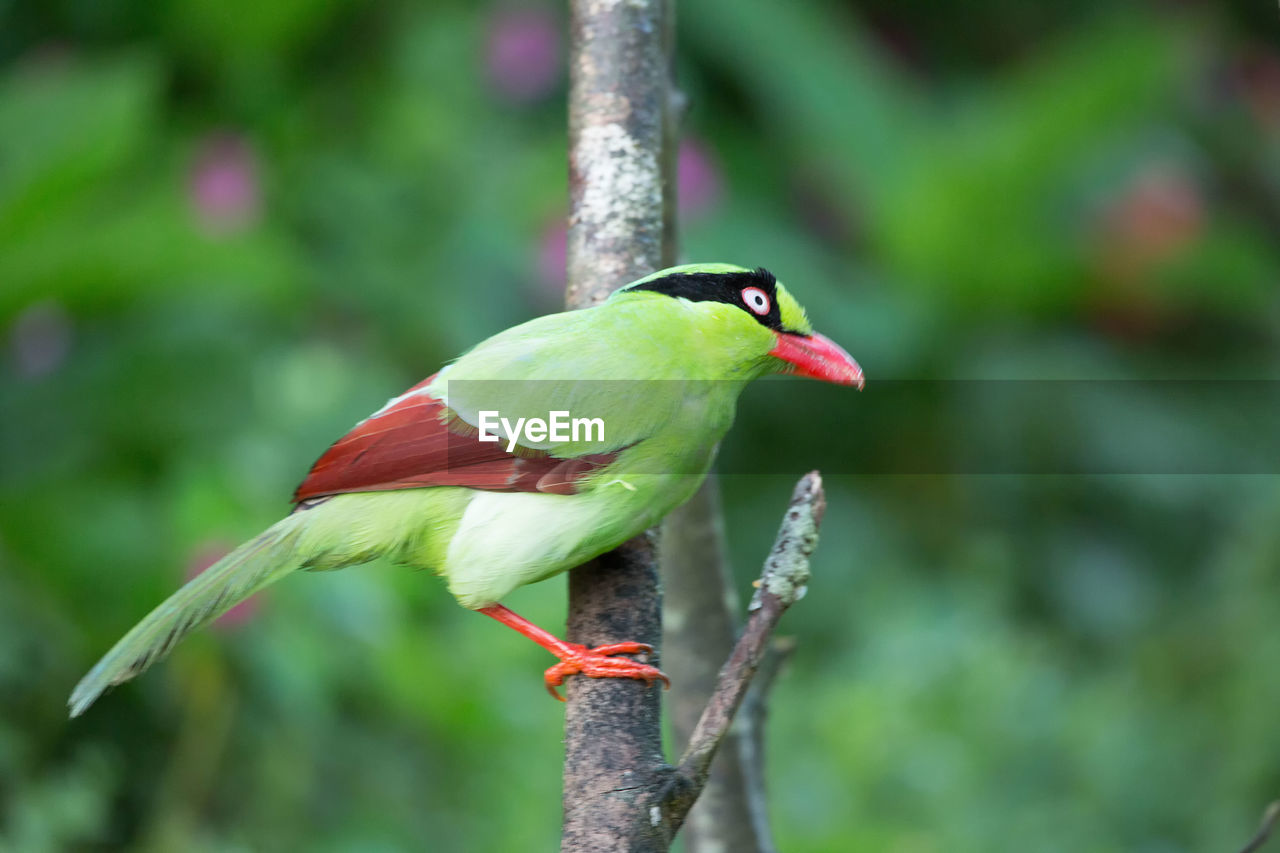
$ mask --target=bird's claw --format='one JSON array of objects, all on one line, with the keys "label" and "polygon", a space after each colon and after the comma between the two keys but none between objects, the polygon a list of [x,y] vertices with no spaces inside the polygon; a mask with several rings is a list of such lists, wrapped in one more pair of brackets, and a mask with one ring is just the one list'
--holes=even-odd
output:
[{"label": "bird's claw", "polygon": [[634,660],[613,656],[632,654],[649,654],[654,651],[651,645],[635,642],[625,642],[599,646],[593,649],[578,644],[570,644],[571,651],[562,657],[561,662],[547,669],[544,676],[547,689],[558,700],[565,701],[557,689],[568,675],[580,674],[595,678],[619,677],[640,679],[649,684],[661,680],[668,689],[671,684],[667,676],[655,667]]}]

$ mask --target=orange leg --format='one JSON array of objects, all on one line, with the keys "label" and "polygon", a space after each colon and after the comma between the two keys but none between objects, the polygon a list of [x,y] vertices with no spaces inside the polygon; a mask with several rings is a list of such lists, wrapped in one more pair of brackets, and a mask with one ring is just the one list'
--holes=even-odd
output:
[{"label": "orange leg", "polygon": [[641,679],[650,684],[660,680],[669,687],[669,679],[657,668],[626,658],[612,657],[621,654],[647,654],[653,651],[652,646],[634,641],[604,645],[591,649],[582,645],[565,642],[501,605],[497,604],[477,610],[524,635],[555,655],[561,662],[547,669],[544,676],[547,689],[557,700],[564,701],[557,689],[568,675],[581,674],[594,678],[623,677]]}]

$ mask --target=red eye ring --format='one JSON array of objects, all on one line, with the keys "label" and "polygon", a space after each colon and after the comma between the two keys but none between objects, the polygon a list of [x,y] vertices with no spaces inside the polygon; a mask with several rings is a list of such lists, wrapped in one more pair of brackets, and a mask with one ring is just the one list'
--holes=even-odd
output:
[{"label": "red eye ring", "polygon": [[761,289],[757,287],[746,287],[741,292],[741,298],[746,307],[755,314],[761,316],[767,315],[771,308],[771,302],[769,296]]}]

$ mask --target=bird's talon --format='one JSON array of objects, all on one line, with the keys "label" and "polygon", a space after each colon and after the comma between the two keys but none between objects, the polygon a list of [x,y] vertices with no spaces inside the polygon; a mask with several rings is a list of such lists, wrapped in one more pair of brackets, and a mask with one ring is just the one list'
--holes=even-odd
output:
[{"label": "bird's talon", "polygon": [[545,681],[548,692],[557,700],[561,702],[566,702],[565,698],[556,688],[563,683],[563,673],[553,676],[552,672],[557,667],[553,667],[548,669],[545,675]]},{"label": "bird's talon", "polygon": [[558,701],[565,701],[557,689],[568,675],[580,674],[595,678],[620,677],[642,679],[648,684],[661,680],[668,689],[671,684],[667,676],[655,667],[638,661],[615,656],[629,654],[651,654],[654,647],[636,641],[603,645],[592,649],[576,644],[570,644],[571,650],[556,664],[545,671],[545,683],[548,690]]}]

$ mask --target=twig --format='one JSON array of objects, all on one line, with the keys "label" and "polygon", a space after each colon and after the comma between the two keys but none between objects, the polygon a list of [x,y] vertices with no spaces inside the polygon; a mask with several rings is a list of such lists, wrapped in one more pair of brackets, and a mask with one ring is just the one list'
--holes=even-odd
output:
[{"label": "twig", "polygon": [[[665,519],[659,549],[665,602],[664,625],[664,669],[673,681],[667,704],[675,750],[684,750],[716,687],[719,668],[730,655],[737,635],[741,610],[726,556],[725,533],[716,477],[709,477],[693,498]],[[750,763],[755,760],[747,710],[752,698],[748,696],[739,717],[742,724],[731,728],[714,759],[708,779],[682,830],[686,853],[729,851],[736,853],[767,853],[773,845],[758,833],[767,826],[767,815],[757,815],[754,806],[763,803],[752,796]]]},{"label": "twig", "polygon": [[794,637],[776,638],[769,646],[739,712],[739,746],[744,784],[744,798],[758,853],[773,853],[776,849],[769,817],[764,768],[766,723],[768,711],[768,700],[777,677],[795,650],[796,644]]},{"label": "twig", "polygon": [[816,471],[808,474],[798,483],[751,603],[747,624],[730,657],[720,672],[715,692],[703,713],[678,764],[676,777],[668,793],[668,804],[661,816],[673,835],[680,827],[707,780],[711,763],[760,665],[774,630],[783,612],[804,595],[810,577],[809,558],[817,544],[819,527],[826,507],[820,474]]},{"label": "twig", "polygon": [[1259,828],[1255,834],[1241,849],[1239,853],[1254,853],[1262,848],[1269,838],[1276,824],[1280,819],[1280,801],[1275,801],[1270,804],[1264,812]]}]

